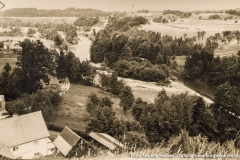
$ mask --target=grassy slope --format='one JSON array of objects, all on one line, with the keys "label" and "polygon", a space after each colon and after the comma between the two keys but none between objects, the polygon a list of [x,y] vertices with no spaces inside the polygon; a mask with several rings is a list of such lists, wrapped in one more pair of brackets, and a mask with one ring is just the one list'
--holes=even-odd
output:
[{"label": "grassy slope", "polygon": [[122,109],[119,105],[120,99],[116,96],[112,96],[110,93],[106,92],[99,88],[77,84],[71,84],[71,86],[68,92],[63,96],[63,100],[58,109],[55,113],[50,114],[45,118],[46,122],[50,122],[63,127],[68,126],[69,128],[78,130],[85,131],[86,125],[86,121],[85,123],[84,119],[89,117],[85,109],[86,104],[86,100],[89,94],[91,93],[95,93],[99,96],[108,96],[114,103],[113,108],[118,118],[122,118],[127,120],[131,120],[133,119],[129,111],[125,114]]}]

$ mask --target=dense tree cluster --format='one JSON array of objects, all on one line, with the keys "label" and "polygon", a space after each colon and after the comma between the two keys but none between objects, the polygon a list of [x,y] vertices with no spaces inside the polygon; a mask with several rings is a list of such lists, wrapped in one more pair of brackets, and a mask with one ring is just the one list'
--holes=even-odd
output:
[{"label": "dense tree cluster", "polygon": [[172,136],[179,134],[182,128],[186,128],[189,131],[193,122],[193,105],[197,97],[192,97],[185,94],[176,95],[168,96],[164,89],[156,96],[154,104],[149,104],[138,98],[132,108],[132,114],[135,120],[136,120],[141,124],[144,129],[146,135],[149,142],[155,144],[164,140],[168,140]]},{"label": "dense tree cluster", "polygon": [[57,77],[60,79],[64,79],[62,78],[68,77],[71,83],[83,82],[87,84],[92,84],[93,77],[94,73],[94,69],[91,68],[89,64],[91,62],[87,61],[84,61],[80,62],[79,58],[75,56],[75,54],[70,51],[65,55],[61,50],[60,55],[57,55],[56,65],[56,69]]},{"label": "dense tree cluster", "polygon": [[[214,98],[215,103],[211,107],[212,113],[205,113],[205,115],[200,116],[198,122],[204,124],[204,122],[200,119],[207,114],[214,114],[214,119],[209,119],[209,123],[204,125],[206,126],[211,125],[210,122],[216,125],[212,131],[212,135],[208,135],[208,138],[214,137],[222,143],[228,139],[234,139],[237,134],[237,132],[240,128],[238,124],[239,119],[240,115],[239,112],[240,108],[240,97],[239,95],[240,91],[240,87],[239,83],[240,79],[240,56],[222,57],[224,58],[216,57],[214,58],[213,54],[215,47],[210,48],[212,46],[210,41],[214,42],[214,39],[218,39],[215,37],[219,37],[221,38],[220,34],[216,34],[215,36],[208,38],[205,46],[203,52],[194,52],[191,56],[187,57],[184,68],[186,68],[184,72],[186,77],[194,79],[198,79],[207,84],[216,87]],[[234,34],[230,31],[223,31],[223,37],[228,37],[230,42],[232,38],[227,36]],[[201,128],[201,134],[207,131]],[[203,102],[198,101],[196,105],[199,105]],[[196,112],[200,112],[198,108]],[[238,33],[235,30],[234,33]]]},{"label": "dense tree cluster", "polygon": [[113,103],[110,98],[106,97],[101,97],[97,96],[94,92],[88,96],[87,103],[87,111],[90,115],[90,119],[88,120],[87,131],[88,132],[92,131],[97,132],[106,133],[114,137],[123,142],[124,140],[129,143],[133,145],[135,142],[135,145],[142,147],[148,145],[148,140],[147,142],[146,136],[143,130],[143,129],[138,122],[134,121],[128,121],[120,120],[116,117],[116,113],[113,109],[112,107]]},{"label": "dense tree cluster", "polygon": [[59,37],[59,39],[63,38],[59,35],[58,36],[58,31],[63,31],[61,32],[65,33],[66,39],[67,42],[71,44],[76,44],[78,43],[78,39],[77,28],[74,26],[70,24],[58,24],[49,23],[45,24],[39,24],[35,25],[38,29],[42,36],[42,37],[56,41],[56,37]]},{"label": "dense tree cluster", "polygon": [[240,11],[229,9],[231,10],[227,10],[224,12],[230,14],[240,16]]},{"label": "dense tree cluster", "polygon": [[105,74],[104,73],[100,74],[101,86],[103,88],[107,91],[115,95],[119,95],[121,91],[121,90],[124,86],[124,84],[122,80],[118,80],[118,74],[115,72],[114,72],[110,75],[112,76],[109,76]]},{"label": "dense tree cluster", "polygon": [[90,27],[98,23],[99,21],[99,17],[95,17],[89,18],[91,17],[81,16],[83,17],[79,17],[74,23],[74,25],[79,26],[83,26]]},{"label": "dense tree cluster", "polygon": [[165,10],[164,12],[163,10],[163,15],[169,14],[173,14],[181,18],[187,18],[191,16],[193,14],[190,12],[183,12],[176,10]]},{"label": "dense tree cluster", "polygon": [[39,90],[36,94],[28,95],[22,95],[21,98],[19,98],[15,100],[10,103],[7,103],[6,109],[10,115],[14,114],[18,114],[20,115],[41,110],[42,111],[44,115],[46,115],[55,110],[61,101],[62,99],[62,97],[60,96],[58,91],[55,91],[51,89],[47,89],[49,90]]},{"label": "dense tree cluster", "polygon": [[137,13],[149,13],[149,10],[145,9],[141,9],[143,10],[138,10]]},{"label": "dense tree cluster", "polygon": [[211,14],[208,18],[209,20],[220,19],[221,19],[220,15],[216,14],[212,15]]},{"label": "dense tree cluster", "polygon": [[[192,37],[190,38],[186,36],[178,38],[166,35],[164,36],[157,32],[139,30],[135,28],[131,28],[128,23],[134,23],[130,21],[126,21],[125,17],[120,19],[114,19],[105,29],[100,31],[96,34],[96,38],[93,42],[90,49],[90,55],[91,61],[98,63],[104,61],[106,65],[116,70],[120,76],[134,78],[149,81],[154,81],[164,79],[168,73],[164,73],[165,69],[163,70],[161,66],[155,66],[151,64],[156,64],[161,65],[163,64],[170,65],[170,59],[176,55],[190,55],[193,50],[200,49],[198,44],[196,44],[196,37]],[[152,63],[144,62],[140,65],[139,61],[149,61]],[[145,67],[140,66],[145,63]],[[126,67],[123,69],[120,67]]]},{"label": "dense tree cluster", "polygon": [[8,9],[3,12],[2,15],[2,16],[9,17],[79,17],[83,15],[90,16],[88,17],[105,16],[110,16],[111,14],[111,13],[100,11],[102,10],[90,9],[83,9],[75,8],[59,9],[51,9],[51,10],[32,8],[11,8],[13,9]]},{"label": "dense tree cluster", "polygon": [[22,32],[20,27],[18,26],[16,27],[12,27],[8,28],[11,30],[9,31],[5,30],[5,31],[0,32],[0,36],[22,36]]},{"label": "dense tree cluster", "polygon": [[126,78],[131,78],[146,81],[151,81],[153,82],[162,81],[166,79],[169,73],[168,68],[166,65],[160,65],[162,66],[152,64],[148,61],[144,61],[140,62],[135,61],[119,60],[120,61],[116,62],[113,68],[116,72],[117,71],[119,76]]},{"label": "dense tree cluster", "polygon": [[218,86],[226,82],[230,82],[230,83],[235,85],[239,85],[238,83],[240,80],[240,71],[239,73],[240,68],[239,61],[239,57],[234,56],[221,58],[217,57],[214,58],[212,53],[206,51],[204,52],[197,52],[192,54],[191,56],[187,57],[186,62],[184,67],[185,69],[185,76],[186,76],[193,79],[199,79],[213,86]]},{"label": "dense tree cluster", "polygon": [[33,37],[33,34],[36,32],[34,28],[29,28],[27,33],[28,37]]}]

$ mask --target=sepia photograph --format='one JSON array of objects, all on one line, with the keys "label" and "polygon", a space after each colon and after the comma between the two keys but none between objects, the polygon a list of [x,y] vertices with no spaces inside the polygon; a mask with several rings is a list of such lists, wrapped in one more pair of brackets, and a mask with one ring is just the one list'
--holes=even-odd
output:
[{"label": "sepia photograph", "polygon": [[221,160],[235,160],[240,159],[240,30],[240,0],[0,0],[0,160],[21,159],[54,160],[147,160],[155,159],[164,160],[195,160],[202,160],[214,159]]}]

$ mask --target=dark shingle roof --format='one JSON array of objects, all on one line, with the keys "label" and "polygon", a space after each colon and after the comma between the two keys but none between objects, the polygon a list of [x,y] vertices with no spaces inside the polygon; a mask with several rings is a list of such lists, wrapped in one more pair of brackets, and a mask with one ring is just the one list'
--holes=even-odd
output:
[{"label": "dark shingle roof", "polygon": [[60,134],[54,141],[55,142],[53,142],[55,146],[59,149],[64,156],[66,156],[69,152],[76,144],[80,139],[80,136],[79,136],[70,129],[67,127],[65,127]]},{"label": "dark shingle roof", "polygon": [[66,126],[63,130],[60,135],[67,143],[73,147],[79,140],[80,138],[80,136],[79,136]]}]

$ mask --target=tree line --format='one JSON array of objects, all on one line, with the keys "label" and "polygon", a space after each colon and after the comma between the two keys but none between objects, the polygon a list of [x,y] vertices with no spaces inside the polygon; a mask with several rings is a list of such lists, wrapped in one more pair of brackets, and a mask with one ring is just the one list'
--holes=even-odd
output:
[{"label": "tree line", "polygon": [[229,9],[231,10],[227,10],[224,12],[230,14],[240,16],[240,11]]},{"label": "tree line", "polygon": [[163,13],[163,15],[169,14],[173,14],[181,18],[187,18],[191,16],[193,14],[190,12],[184,12],[177,10],[164,10]]},{"label": "tree line", "polygon": [[1,15],[5,17],[79,17],[83,15],[90,16],[88,17],[105,16],[109,16],[114,13],[109,12],[105,12],[100,10],[94,9],[88,8],[90,9],[83,9],[75,8],[71,7],[73,8],[61,9],[53,9],[49,10],[45,9],[29,8],[16,8],[8,9],[2,12]]}]

